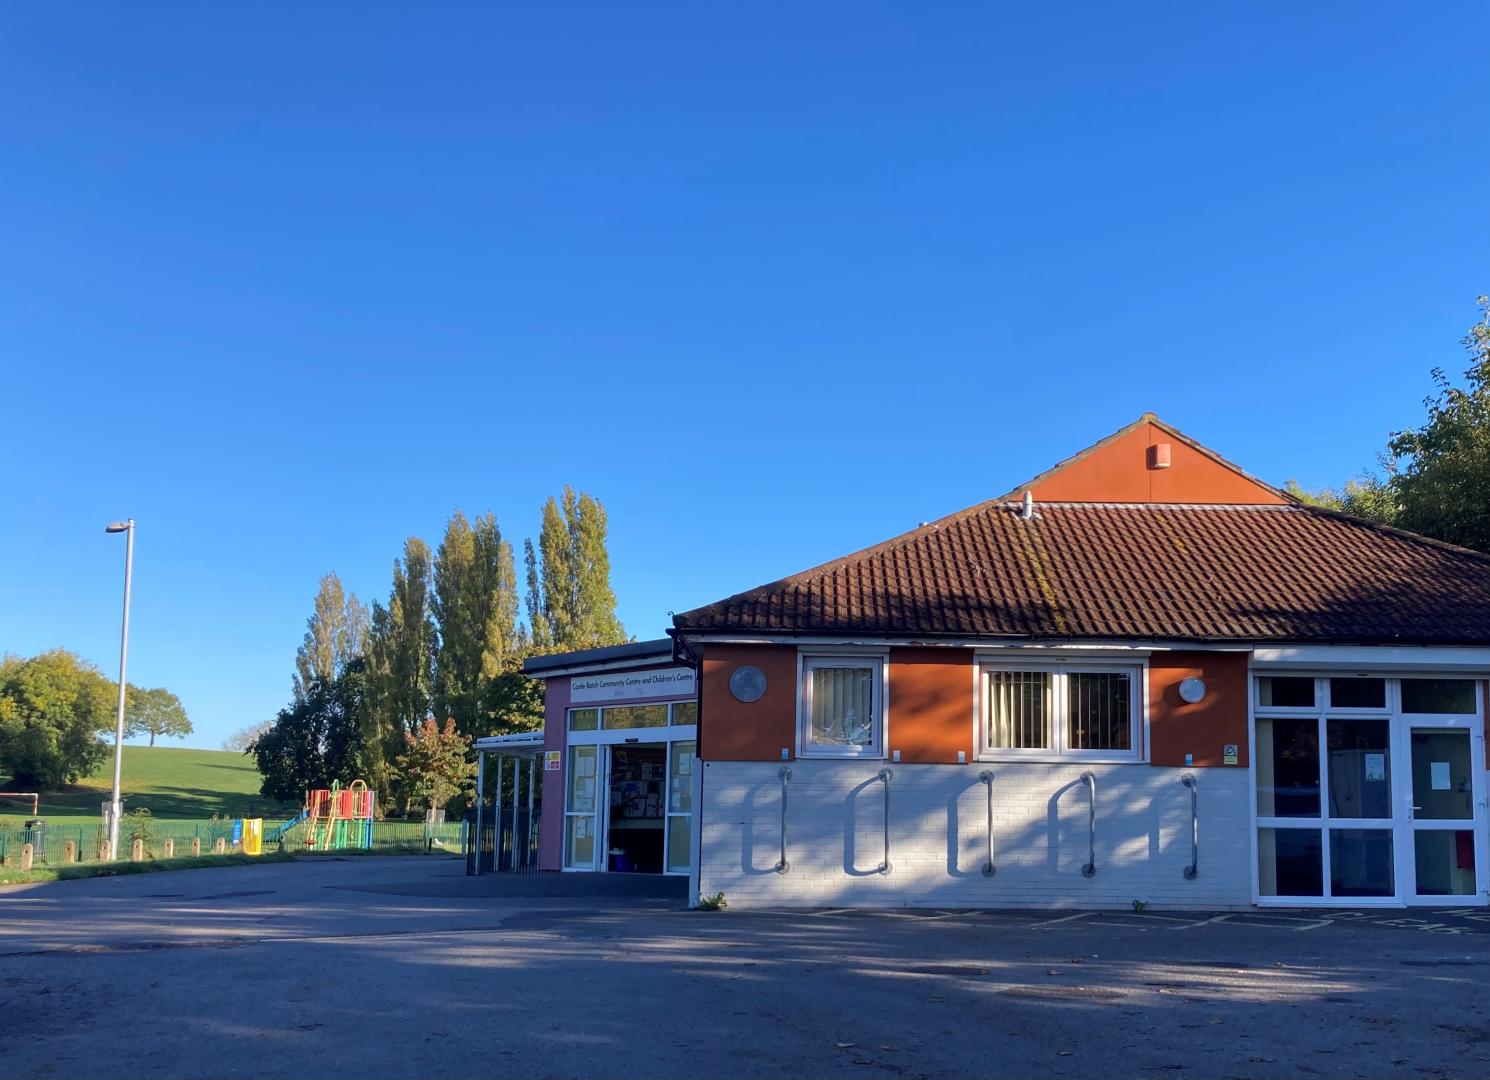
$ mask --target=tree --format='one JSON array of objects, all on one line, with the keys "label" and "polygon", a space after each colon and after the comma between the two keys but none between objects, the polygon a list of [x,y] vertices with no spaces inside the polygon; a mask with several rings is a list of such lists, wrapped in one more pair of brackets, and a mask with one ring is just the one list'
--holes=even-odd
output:
[{"label": "tree", "polygon": [[354,594],[345,591],[337,575],[331,571],[321,578],[311,617],[307,621],[307,631],[297,652],[294,691],[297,698],[302,697],[313,680],[317,678],[334,680],[340,676],[346,665],[362,655],[368,620],[367,612]]},{"label": "tree", "polygon": [[406,540],[403,558],[394,562],[393,583],[387,607],[374,602],[366,652],[368,705],[363,736],[368,783],[385,791],[390,778],[389,764],[404,747],[404,735],[413,732],[429,712],[433,696],[435,655],[437,641],[430,594],[431,564],[429,546],[416,536]]},{"label": "tree", "polygon": [[1464,375],[1466,387],[1456,387],[1439,367],[1431,372],[1438,393],[1424,400],[1429,416],[1423,426],[1396,432],[1387,445],[1391,468],[1390,482],[1400,508],[1397,525],[1448,542],[1490,553],[1490,297],[1477,297],[1482,316],[1462,342],[1472,361]]},{"label": "tree", "polygon": [[1389,482],[1371,474],[1363,474],[1359,479],[1347,481],[1341,489],[1326,488],[1311,492],[1304,489],[1294,480],[1288,480],[1284,487],[1288,493],[1306,504],[1340,512],[1390,525],[1396,521],[1399,511],[1394,490]]},{"label": "tree", "polygon": [[255,740],[250,748],[262,777],[261,792],[266,797],[282,800],[299,800],[308,789],[327,788],[332,781],[348,782],[362,775],[365,762],[362,754],[366,704],[366,667],[360,659],[348,663],[340,676],[334,679],[314,678],[301,696],[279,712],[272,726]]},{"label": "tree", "polygon": [[459,510],[451,518],[435,560],[433,609],[438,623],[435,711],[455,719],[458,730],[467,735],[479,735],[531,725],[533,718],[523,714],[527,694],[514,694],[524,681],[519,670],[526,646],[517,628],[518,591],[511,543],[503,538],[495,517],[488,513],[471,524]]},{"label": "tree", "polygon": [[1422,426],[1392,433],[1381,459],[1385,476],[1367,473],[1336,490],[1306,491],[1291,479],[1286,485],[1288,492],[1305,503],[1389,524],[1454,544],[1490,553],[1490,296],[1476,298],[1482,314],[1462,342],[1473,360],[1465,373],[1466,387],[1456,387],[1439,367],[1430,372],[1438,393],[1424,400],[1429,416]]},{"label": "tree", "polygon": [[274,726],[274,720],[266,720],[237,730],[223,741],[223,750],[250,753],[254,742]]},{"label": "tree", "polygon": [[610,564],[606,545],[607,521],[603,505],[587,494],[577,494],[566,485],[561,503],[551,498],[544,504],[537,552],[529,541],[524,548],[529,583],[528,610],[536,649],[583,649],[623,643],[627,636],[615,612],[616,599],[610,583]]},{"label": "tree", "polygon": [[177,696],[164,688],[143,689],[130,685],[126,697],[126,735],[133,738],[148,733],[150,746],[154,746],[157,736],[181,738],[192,733],[193,727],[181,702]]},{"label": "tree", "polygon": [[0,764],[20,787],[53,788],[87,775],[105,759],[106,747],[98,735],[113,728],[115,720],[116,687],[91,664],[68,651],[56,649],[26,660],[9,655],[0,660]]},{"label": "tree", "polygon": [[454,718],[447,718],[442,728],[431,715],[423,721],[416,733],[405,733],[405,751],[397,759],[396,770],[408,798],[422,803],[433,809],[444,808],[457,794],[475,789],[473,781],[475,765],[466,758],[471,740],[457,731]]}]

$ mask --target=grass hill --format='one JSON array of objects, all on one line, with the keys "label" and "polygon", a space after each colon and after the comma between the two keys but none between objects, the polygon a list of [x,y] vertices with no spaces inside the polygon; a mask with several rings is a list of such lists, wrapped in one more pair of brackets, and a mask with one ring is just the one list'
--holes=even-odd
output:
[{"label": "grass hill", "polygon": [[[124,746],[122,766],[122,786],[126,811],[146,806],[157,819],[210,818],[214,812],[233,817],[285,818],[298,813],[300,806],[268,800],[259,794],[260,777],[252,759],[238,752],[161,747]],[[42,793],[40,813],[50,824],[93,823],[100,820],[100,804],[108,800],[112,783],[112,751],[98,771],[77,784],[55,793]],[[0,799],[0,816],[16,819],[30,815],[30,803]],[[0,776],[0,791],[13,787],[8,778]]]}]

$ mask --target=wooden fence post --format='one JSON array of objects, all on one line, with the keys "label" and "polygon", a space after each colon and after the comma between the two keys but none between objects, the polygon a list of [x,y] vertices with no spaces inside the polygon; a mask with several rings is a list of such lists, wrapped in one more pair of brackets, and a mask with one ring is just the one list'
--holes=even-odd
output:
[{"label": "wooden fence post", "polygon": [[201,854],[201,842],[200,837],[193,836],[190,849],[192,857],[199,857]]},{"label": "wooden fence post", "polygon": [[140,839],[134,839],[131,844],[131,861],[138,862],[144,860],[144,842]]},{"label": "wooden fence post", "polygon": [[76,862],[77,854],[77,846],[75,841],[71,840],[66,840],[63,846],[63,860],[64,864],[71,864]]},{"label": "wooden fence post", "polygon": [[168,859],[174,858],[174,848],[175,846],[173,838],[168,838],[163,841],[163,858]]},{"label": "wooden fence post", "polygon": [[22,846],[20,860],[20,871],[25,872],[29,871],[33,868],[34,852],[34,847],[32,843],[27,843]]},{"label": "wooden fence post", "polygon": [[98,860],[104,862],[111,861],[112,854],[108,840],[104,839],[99,842],[98,849]]},{"label": "wooden fence post", "polygon": [[225,854],[226,848],[226,840],[222,837],[217,837],[214,843],[214,854],[220,855]]}]

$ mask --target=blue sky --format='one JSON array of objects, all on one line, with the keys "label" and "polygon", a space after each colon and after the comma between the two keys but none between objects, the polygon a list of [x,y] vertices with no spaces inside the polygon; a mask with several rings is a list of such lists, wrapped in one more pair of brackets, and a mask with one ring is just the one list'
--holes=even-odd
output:
[{"label": "blue sky", "polygon": [[1430,366],[1463,367],[1457,344],[1490,282],[1487,12],[1481,4],[1338,4],[116,5],[33,1],[0,8],[0,454],[0,652],[66,646],[115,667],[122,544],[101,526],[130,514],[139,520],[130,680],[179,692],[206,747],[282,706],[318,576],[332,568],[363,598],[382,597],[405,535],[437,541],[450,510],[495,511],[513,539],[536,533],[540,502],[569,482],[607,504],[620,615],[638,637],[660,636],[668,615],[847,552],[998,493],[1150,409],[1266,479],[1336,484],[1371,464],[1389,431],[1420,419]]}]

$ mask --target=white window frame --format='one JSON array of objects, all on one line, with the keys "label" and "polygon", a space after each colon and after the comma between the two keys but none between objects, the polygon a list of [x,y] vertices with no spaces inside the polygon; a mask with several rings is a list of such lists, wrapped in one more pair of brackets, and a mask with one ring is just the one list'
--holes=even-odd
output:
[{"label": "white window frame", "polygon": [[[1252,898],[1258,907],[1392,908],[1485,906],[1490,848],[1485,832],[1485,727],[1484,672],[1359,666],[1337,671],[1323,668],[1285,668],[1253,665],[1249,673],[1249,737],[1252,743],[1249,764]],[[1475,816],[1466,821],[1474,834],[1477,892],[1451,895],[1418,895],[1415,890],[1415,871],[1409,863],[1408,838],[1420,829],[1443,828],[1432,821],[1420,825],[1408,810],[1412,800],[1410,735],[1418,728],[1466,731],[1469,735]],[[1373,719],[1389,721],[1393,813],[1391,818],[1351,818],[1331,815],[1328,796],[1328,720]],[[1257,724],[1267,719],[1290,719],[1315,722],[1318,731],[1320,811],[1315,817],[1283,817],[1259,814],[1257,790]],[[1320,831],[1322,896],[1264,895],[1260,892],[1259,831],[1263,828]],[[1390,831],[1393,841],[1393,895],[1368,897],[1333,894],[1331,831],[1352,830]],[[1475,713],[1405,713],[1401,706],[1401,681],[1417,678],[1467,680],[1475,685]],[[1357,676],[1386,678],[1386,704],[1378,708],[1339,708],[1331,705],[1330,679]],[[1259,704],[1261,678],[1298,677],[1314,679],[1315,691],[1313,707],[1264,706]]]},{"label": "white window frame", "polygon": [[[1148,720],[1147,711],[1147,662],[1123,663],[1099,662],[1088,659],[1066,662],[1000,657],[979,657],[975,667],[975,703],[978,761],[1140,763],[1146,760]],[[1051,673],[1052,677],[1051,694],[1051,746],[1047,748],[1004,748],[991,745],[991,728],[986,699],[987,674],[995,671]],[[1068,673],[1119,674],[1128,676],[1130,691],[1130,747],[1126,750],[1070,749],[1067,706],[1067,677]]]},{"label": "white window frame", "polygon": [[[797,738],[796,755],[801,758],[823,758],[861,760],[883,760],[886,755],[888,720],[888,650],[864,651],[829,651],[801,650],[797,658]],[[874,674],[871,683],[871,745],[866,747],[815,744],[810,737],[811,701],[812,686],[811,673],[816,667],[840,667],[870,669]]]}]

